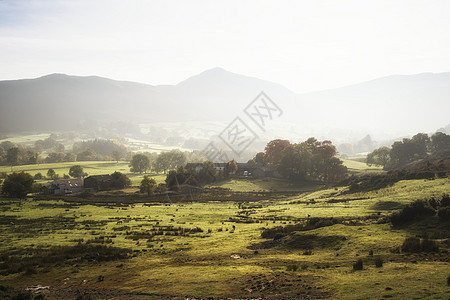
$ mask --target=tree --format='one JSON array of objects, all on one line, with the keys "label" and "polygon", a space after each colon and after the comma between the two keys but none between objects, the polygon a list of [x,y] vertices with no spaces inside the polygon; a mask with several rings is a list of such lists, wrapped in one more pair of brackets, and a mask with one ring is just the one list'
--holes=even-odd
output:
[{"label": "tree", "polygon": [[162,154],[159,154],[155,161],[154,165],[154,169],[157,173],[162,172],[166,173],[166,172],[170,167],[169,155],[168,157],[165,153],[160,153]]},{"label": "tree", "polygon": [[13,170],[13,166],[16,165],[17,165],[18,161],[19,149],[18,147],[14,147],[7,150],[7,154],[6,156],[8,164],[11,166],[11,171]]},{"label": "tree", "polygon": [[283,155],[279,165],[278,169],[283,176],[291,179],[292,180],[304,180],[308,173],[311,168],[310,166],[312,161],[312,154],[310,150],[305,143],[300,144],[293,144],[289,146],[283,151]]},{"label": "tree", "polygon": [[436,133],[432,135],[431,140],[431,147],[430,145],[432,155],[435,156],[440,156],[442,157],[448,155],[450,152],[450,135],[440,132],[436,132]]},{"label": "tree", "polygon": [[198,173],[198,180],[201,182],[199,183],[205,184],[213,182],[216,180],[216,171],[214,163],[211,161],[208,160],[203,162],[203,167]]},{"label": "tree", "polygon": [[43,177],[42,173],[39,172],[35,174],[34,177],[35,180],[39,180],[43,179]]},{"label": "tree", "polygon": [[117,150],[113,150],[115,151],[112,151],[112,157],[118,164],[118,162],[122,157],[123,156],[121,152]]},{"label": "tree", "polygon": [[111,156],[113,151],[119,151],[123,156],[127,153],[127,149],[125,145],[123,145],[120,141],[113,139],[106,140],[104,139],[96,139],[90,140],[85,141],[77,142],[73,144],[73,153],[79,153],[89,149],[94,151],[97,154],[104,156]]},{"label": "tree", "polygon": [[196,173],[194,170],[187,170],[183,166],[179,166],[176,171],[174,170],[169,171],[165,181],[166,182],[166,186],[167,188],[172,190],[174,189],[178,190],[178,188],[182,188],[183,185],[198,186],[199,186],[199,182],[197,178]]},{"label": "tree", "polygon": [[71,167],[69,171],[69,175],[74,178],[79,178],[87,175],[88,174],[83,172],[83,167],[79,165],[75,165]]},{"label": "tree", "polygon": [[122,189],[131,186],[131,180],[124,174],[116,171],[112,174],[111,175],[112,183],[112,187],[118,189]]},{"label": "tree", "polygon": [[65,149],[64,145],[60,143],[56,143],[55,147],[54,145],[54,150],[57,152],[64,152],[65,150]]},{"label": "tree", "polygon": [[53,153],[49,153],[45,160],[46,163],[56,163],[63,162],[65,158],[66,155],[62,152],[51,152]]},{"label": "tree", "polygon": [[54,180],[55,179],[59,178],[58,177],[55,171],[53,170],[55,169],[49,169],[47,173],[47,177]]},{"label": "tree", "polygon": [[229,177],[230,175],[235,174],[238,169],[238,166],[235,160],[233,159],[227,163],[225,167],[224,172],[225,177]]},{"label": "tree", "polygon": [[155,167],[155,171],[159,172],[163,171],[165,174],[167,170],[173,170],[177,168],[177,167],[185,164],[187,160],[186,154],[182,152],[179,150],[173,150],[166,152],[161,152],[156,159],[154,169]]},{"label": "tree", "polygon": [[367,155],[366,163],[370,166],[371,165],[377,165],[385,167],[388,165],[390,158],[390,148],[386,147],[382,147],[372,151],[372,152]]},{"label": "tree", "polygon": [[93,150],[89,148],[77,154],[77,161],[92,161],[97,160],[98,154]]},{"label": "tree", "polygon": [[150,169],[150,161],[148,157],[146,155],[142,154],[134,154],[129,165],[130,169],[131,172],[138,173],[143,174],[141,173],[148,171],[146,170]]},{"label": "tree", "polygon": [[67,153],[64,158],[64,161],[67,162],[75,162],[77,157],[76,156],[75,154],[71,153]]},{"label": "tree", "polygon": [[417,158],[423,158],[427,156],[428,151],[430,148],[431,141],[429,136],[427,134],[423,133],[418,133],[411,138],[411,142],[415,145],[415,153]]},{"label": "tree", "polygon": [[22,171],[23,172],[17,173],[13,173],[7,176],[3,184],[2,193],[9,195],[10,197],[19,198],[25,198],[27,194],[32,191],[32,186],[34,181],[33,177],[29,174]]},{"label": "tree", "polygon": [[250,163],[259,164],[263,166],[267,165],[265,158],[265,156],[264,152],[258,152],[253,158],[248,161],[248,163]]},{"label": "tree", "polygon": [[337,153],[335,146],[329,141],[318,141],[314,138],[310,138],[304,142],[297,144],[292,144],[283,151],[282,157],[278,168],[281,174],[293,180],[316,180],[329,183],[338,181],[344,178],[347,173],[347,168],[342,165],[342,161],[335,157]]},{"label": "tree", "polygon": [[290,144],[291,143],[287,140],[276,139],[271,141],[266,145],[264,153],[265,161],[270,165],[276,167],[278,167],[281,161],[282,157],[283,150],[287,148]]},{"label": "tree", "polygon": [[146,194],[150,197],[152,195],[153,195],[156,184],[156,182],[153,178],[149,178],[148,174],[147,176],[146,174],[140,184],[140,192],[143,193],[148,193]]}]

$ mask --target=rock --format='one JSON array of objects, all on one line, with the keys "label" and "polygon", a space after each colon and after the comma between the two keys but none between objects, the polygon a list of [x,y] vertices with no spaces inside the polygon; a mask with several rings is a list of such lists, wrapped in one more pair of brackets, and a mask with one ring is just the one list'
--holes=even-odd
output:
[{"label": "rock", "polygon": [[46,286],[36,285],[35,286],[31,286],[26,288],[26,290],[31,292],[34,293],[45,293],[49,292],[50,286]]}]

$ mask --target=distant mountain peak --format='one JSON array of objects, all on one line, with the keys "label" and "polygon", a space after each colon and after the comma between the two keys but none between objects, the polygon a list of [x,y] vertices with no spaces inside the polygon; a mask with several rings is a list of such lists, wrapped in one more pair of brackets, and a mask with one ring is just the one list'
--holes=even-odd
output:
[{"label": "distant mountain peak", "polygon": [[221,73],[219,72],[232,73],[230,72],[225,69],[221,67],[213,67],[215,68],[208,69],[202,72],[203,73]]},{"label": "distant mountain peak", "polygon": [[56,78],[69,77],[69,75],[62,73],[53,73],[51,74],[50,74],[39,77],[39,79],[48,78]]}]

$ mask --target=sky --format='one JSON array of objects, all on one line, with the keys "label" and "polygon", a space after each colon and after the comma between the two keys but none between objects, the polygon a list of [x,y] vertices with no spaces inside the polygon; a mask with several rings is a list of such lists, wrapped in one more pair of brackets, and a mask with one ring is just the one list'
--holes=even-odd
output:
[{"label": "sky", "polygon": [[62,73],[81,76],[94,75],[120,80],[135,81],[154,85],[175,84],[207,69],[221,67],[229,71],[279,83],[298,93],[339,87],[394,74],[413,74],[425,72],[450,72],[450,1],[383,0],[371,1],[352,0],[282,1],[196,1],[131,1],[0,0],[0,80],[40,77],[52,73]]}]

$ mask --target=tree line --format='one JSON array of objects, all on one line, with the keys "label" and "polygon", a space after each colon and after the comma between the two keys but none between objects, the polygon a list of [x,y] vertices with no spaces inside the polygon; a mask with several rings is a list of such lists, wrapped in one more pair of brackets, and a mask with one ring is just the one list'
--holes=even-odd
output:
[{"label": "tree line", "polygon": [[441,132],[437,132],[430,136],[424,133],[419,133],[410,138],[405,138],[401,141],[397,141],[392,144],[391,147],[383,147],[376,149],[367,155],[366,163],[369,165],[377,165],[382,166],[385,170],[390,170],[403,167],[415,161],[422,159],[431,159],[446,158],[450,157],[450,135]]},{"label": "tree line", "polygon": [[336,157],[337,153],[336,147],[329,140],[319,141],[316,138],[312,137],[303,142],[297,143],[291,143],[290,141],[278,139],[270,141],[266,146],[264,152],[259,152],[248,162],[267,166],[271,166],[275,168],[286,178],[299,182],[307,180],[328,183],[335,183],[345,178],[347,174],[347,168],[343,165],[341,160]]}]

